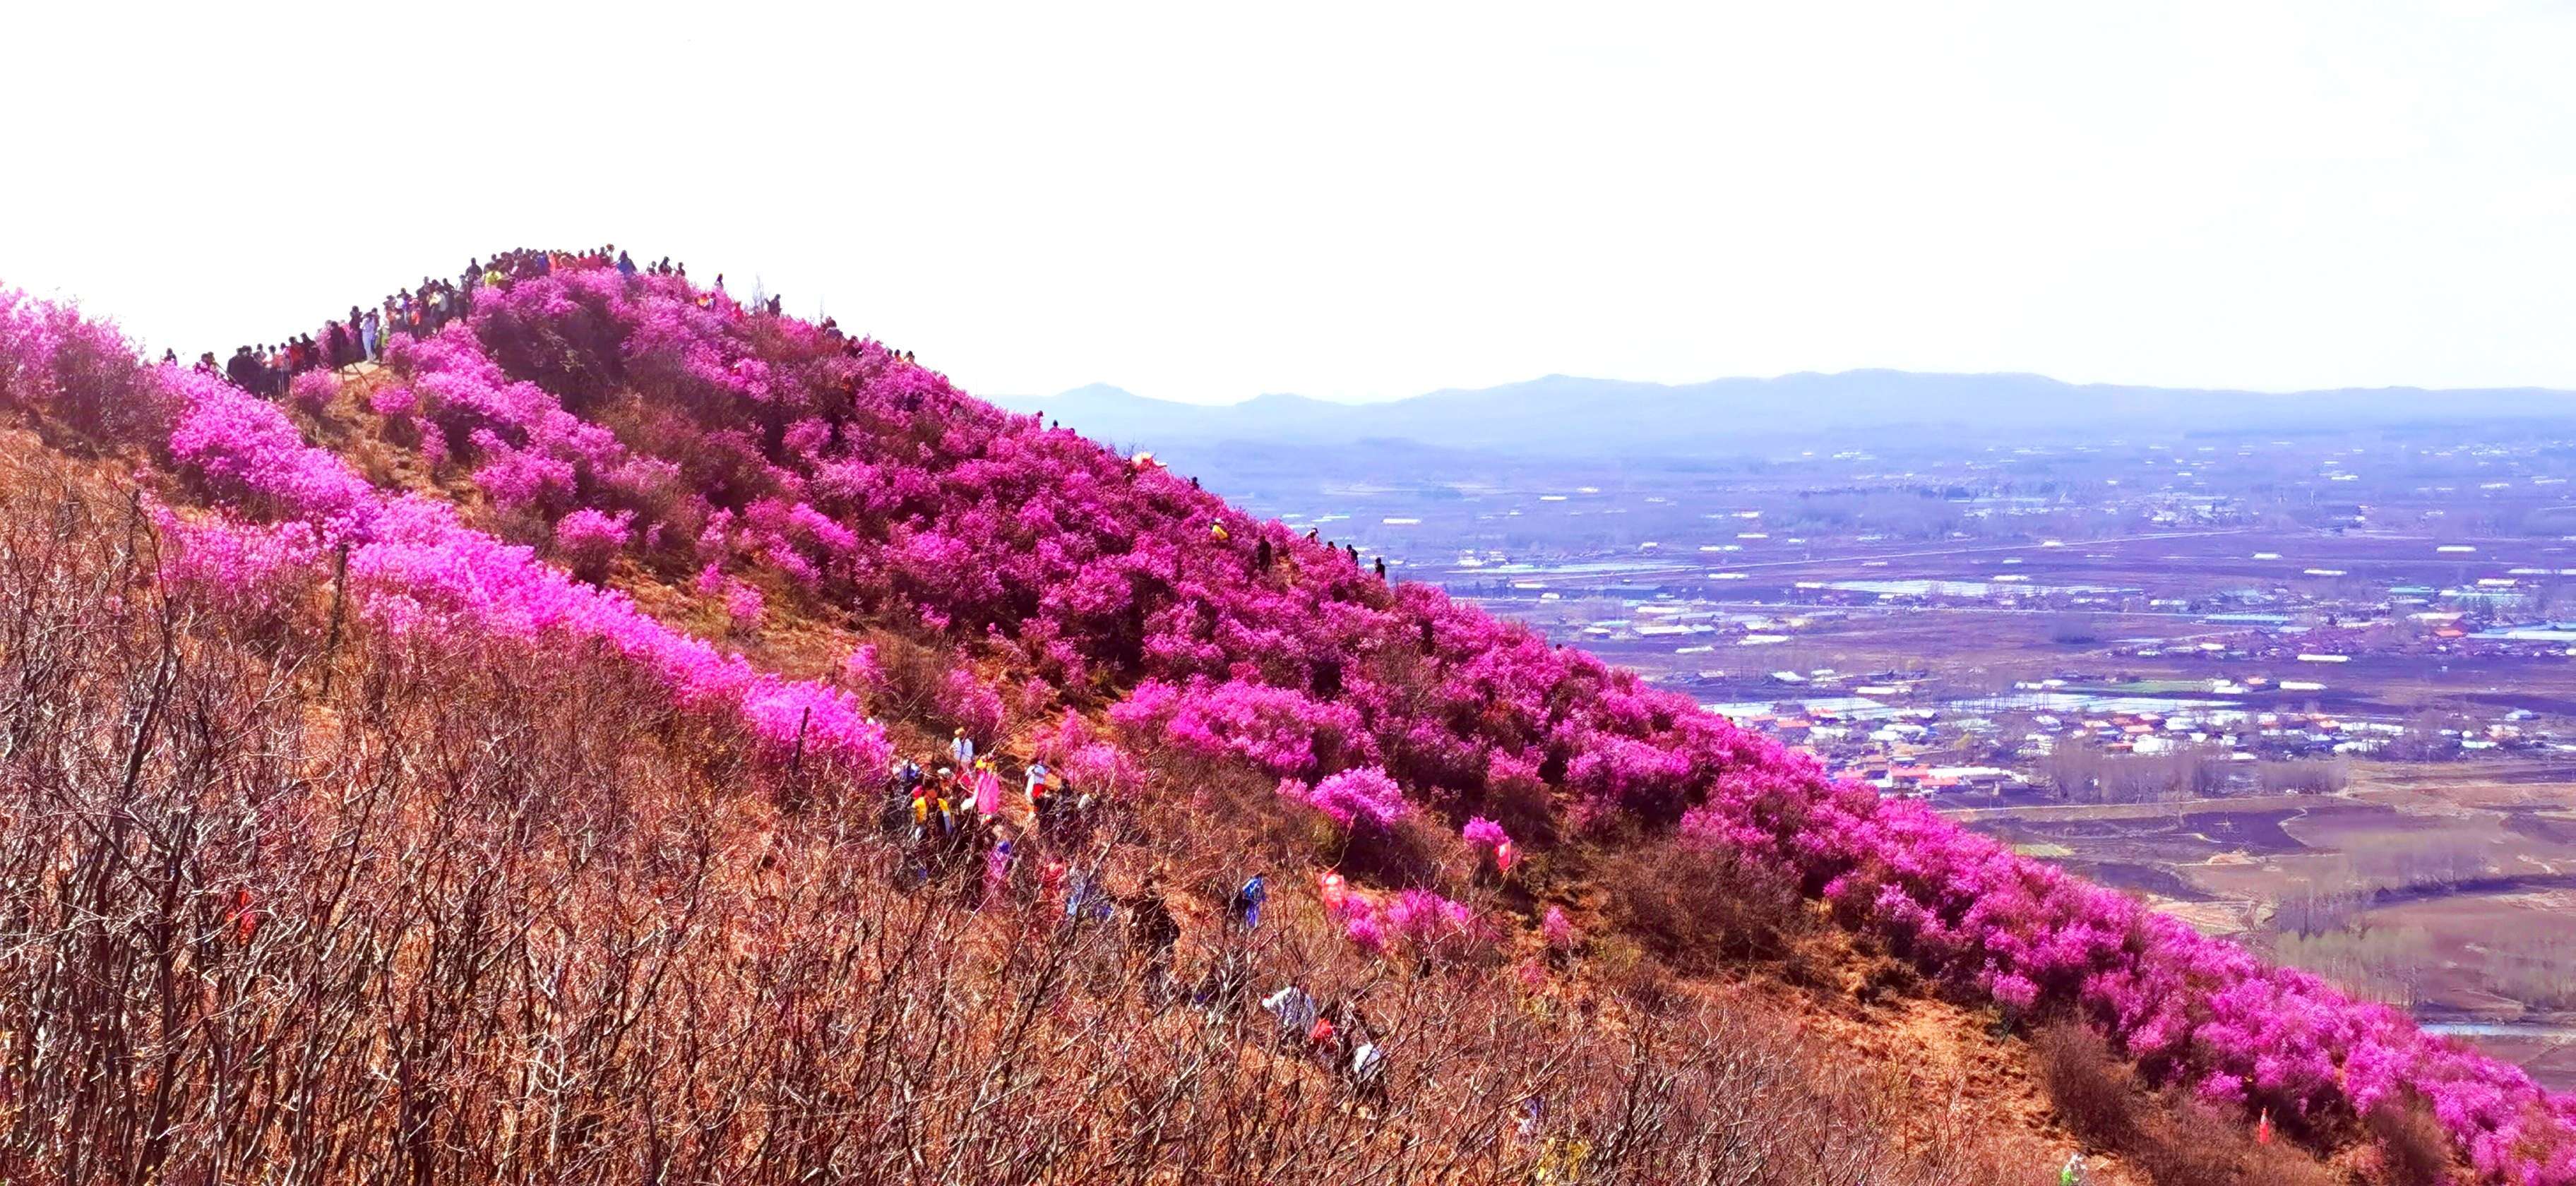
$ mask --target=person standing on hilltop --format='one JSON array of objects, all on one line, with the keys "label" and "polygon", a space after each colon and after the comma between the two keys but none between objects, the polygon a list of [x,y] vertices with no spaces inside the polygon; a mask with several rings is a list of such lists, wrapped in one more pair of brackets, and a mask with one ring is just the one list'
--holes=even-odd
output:
[{"label": "person standing on hilltop", "polygon": [[617,253],[615,267],[622,277],[632,279],[639,270],[626,251],[621,250]]}]

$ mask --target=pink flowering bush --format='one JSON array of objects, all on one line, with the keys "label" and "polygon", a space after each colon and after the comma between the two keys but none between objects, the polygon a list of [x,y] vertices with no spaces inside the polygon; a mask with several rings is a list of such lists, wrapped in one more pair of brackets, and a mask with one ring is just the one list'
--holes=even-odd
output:
[{"label": "pink flowering bush", "polygon": [[990,744],[1002,736],[1007,717],[1007,710],[1001,695],[971,670],[960,665],[949,672],[942,683],[937,698],[937,709],[945,719],[965,728],[970,736],[981,739]]},{"label": "pink flowering bush", "polygon": [[395,421],[407,421],[419,413],[420,404],[412,389],[402,384],[393,384],[375,389],[368,398],[369,409],[378,416]]},{"label": "pink flowering bush", "polygon": [[1498,823],[1483,817],[1473,817],[1462,828],[1462,838],[1469,846],[1490,858],[1499,872],[1508,873],[1516,859],[1516,850],[1507,833]]},{"label": "pink flowering bush", "polygon": [[1579,937],[1575,928],[1561,906],[1552,905],[1546,910],[1541,923],[1541,934],[1543,939],[1551,948],[1561,951],[1571,951],[1579,945]]},{"label": "pink flowering bush", "polygon": [[1390,828],[1411,810],[1399,787],[1381,769],[1359,768],[1332,774],[1311,785],[1298,780],[1284,780],[1278,788],[1281,796],[1317,809],[1346,829],[1363,822],[1381,829]]},{"label": "pink flowering bush", "polygon": [[1363,757],[1372,749],[1358,740],[1363,730],[1357,713],[1349,708],[1321,703],[1296,691],[1235,681],[1213,684],[1201,678],[1181,687],[1149,680],[1111,712],[1114,722],[1162,734],[1164,741],[1206,756],[1233,756],[1275,775],[1306,775],[1341,765],[1346,757]]},{"label": "pink flowering bush", "polygon": [[290,522],[256,526],[190,520],[157,503],[151,513],[163,540],[159,578],[171,586],[192,591],[200,604],[229,619],[236,634],[253,638],[273,638],[283,633],[296,610],[315,594],[327,573],[321,536],[310,523]]},{"label": "pink flowering bush", "polygon": [[736,632],[746,633],[757,631],[765,618],[765,599],[757,587],[738,579],[727,582],[724,603],[728,619]]},{"label": "pink flowering bush", "polygon": [[886,687],[886,676],[878,657],[876,645],[870,643],[856,646],[842,663],[839,676],[842,686],[869,696],[881,695]]},{"label": "pink flowering bush", "polygon": [[632,529],[632,512],[622,512],[612,515],[590,508],[582,508],[569,513],[554,525],[554,539],[557,558],[577,575],[595,581],[602,579],[617,556],[621,555],[628,544]]},{"label": "pink flowering bush", "polygon": [[1328,898],[1328,914],[1342,923],[1346,939],[1363,949],[1382,953],[1400,949],[1422,954],[1460,954],[1488,946],[1493,932],[1472,908],[1431,891],[1417,888],[1405,890],[1381,901],[1351,890]]},{"label": "pink flowering bush", "polygon": [[287,402],[298,410],[311,415],[318,415],[337,397],[340,386],[337,376],[330,371],[317,368],[299,373],[290,380],[287,390]]},{"label": "pink flowering bush", "polygon": [[1078,790],[1116,796],[1134,791],[1144,785],[1147,775],[1144,768],[1115,744],[1104,741],[1095,741],[1079,747],[1062,760],[1061,771],[1068,785]]}]

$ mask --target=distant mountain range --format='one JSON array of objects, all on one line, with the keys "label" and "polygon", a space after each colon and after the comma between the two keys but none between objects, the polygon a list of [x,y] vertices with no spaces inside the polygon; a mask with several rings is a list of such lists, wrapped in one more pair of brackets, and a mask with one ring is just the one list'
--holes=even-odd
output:
[{"label": "distant mountain range", "polygon": [[1150,449],[1238,440],[1284,445],[1338,445],[1370,440],[1402,440],[1455,449],[1530,455],[1691,455],[1774,446],[1785,441],[1864,444],[1935,430],[1952,440],[2151,433],[2155,435],[2338,432],[2357,428],[2505,420],[2576,421],[2576,393],[2538,388],[2435,390],[2412,388],[2341,389],[2283,393],[2074,384],[2028,374],[1947,374],[1863,370],[1671,385],[1555,375],[1494,388],[1444,390],[1394,401],[1354,405],[1276,393],[1225,406],[1153,400],[1097,383],[1050,396],[987,397],[1015,411],[1040,410],[1100,441]]}]

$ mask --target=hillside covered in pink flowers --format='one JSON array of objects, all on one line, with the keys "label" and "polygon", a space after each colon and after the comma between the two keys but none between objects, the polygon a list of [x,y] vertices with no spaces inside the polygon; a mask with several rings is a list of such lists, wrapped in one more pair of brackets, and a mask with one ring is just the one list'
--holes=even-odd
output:
[{"label": "hillside covered in pink flowers", "polygon": [[[2576,1101],[2544,1094],[2525,1074],[2331,988],[1864,787],[1828,781],[1814,764],[1599,661],[1418,584],[1388,582],[1324,539],[1245,515],[1177,473],[975,399],[884,345],[738,304],[676,278],[562,257],[474,293],[470,312],[434,332],[390,334],[379,363],[307,371],[274,401],[201,370],[141,364],[110,326],[66,308],[0,293],[0,410],[57,451],[137,473],[138,513],[162,541],[152,577],[246,637],[304,629],[530,649],[611,667],[681,718],[735,740],[743,769],[794,788],[800,809],[873,822],[893,763],[971,736],[1014,791],[1035,763],[1139,822],[1127,837],[1175,836],[1216,813],[1260,813],[1293,839],[1230,867],[1208,856],[1204,912],[1254,872],[1331,952],[1300,957],[1423,977],[1436,963],[1497,968],[1498,981],[1580,981],[1629,927],[1603,896],[1623,853],[1651,848],[1780,894],[1794,916],[1894,971],[1902,992],[1975,1010],[2004,1041],[2070,1024],[2095,1036],[2137,1084],[2369,1181],[2410,1180],[2372,1147],[2405,1116],[2439,1130],[2459,1181],[2576,1183]],[[53,874],[8,873],[16,945],[30,943]],[[0,1090],[0,1121],[38,1127],[29,1086]],[[0,960],[0,997],[23,997],[31,965]],[[1668,959],[1686,983],[1742,971]],[[1534,1138],[1531,1166],[1573,1148]]]}]

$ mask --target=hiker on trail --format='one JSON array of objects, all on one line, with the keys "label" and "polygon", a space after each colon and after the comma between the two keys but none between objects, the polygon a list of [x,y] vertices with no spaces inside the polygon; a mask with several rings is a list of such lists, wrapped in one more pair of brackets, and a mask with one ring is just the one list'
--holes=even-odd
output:
[{"label": "hiker on trail", "polygon": [[1025,792],[1034,826],[1042,833],[1051,835],[1057,831],[1056,817],[1060,806],[1059,797],[1050,793],[1050,788],[1042,781],[1033,779]]},{"label": "hiker on trail", "polygon": [[1038,894],[1040,903],[1053,900],[1060,890],[1066,871],[1064,861],[1050,858],[1039,867],[1038,878]]},{"label": "hiker on trail", "polygon": [[626,251],[620,250],[617,255],[615,263],[615,268],[623,277],[631,279],[638,271],[637,267],[631,259]]},{"label": "hiker on trail", "polygon": [[993,768],[992,760],[988,757],[978,761],[971,781],[972,799],[976,813],[988,824],[999,814],[1001,806],[999,779]]},{"label": "hiker on trail", "polygon": [[1345,879],[1337,871],[1325,870],[1317,874],[1318,896],[1329,912],[1338,910],[1349,893]]},{"label": "hiker on trail", "polygon": [[1001,897],[1007,886],[1015,851],[1013,840],[1006,838],[1001,840],[988,852],[984,877],[984,899],[989,902]]},{"label": "hiker on trail", "polygon": [[1387,577],[1387,566],[1383,557],[1377,557],[1374,563],[1375,576],[1383,582]]},{"label": "hiker on trail", "polygon": [[1148,999],[1159,1005],[1169,987],[1173,952],[1180,934],[1179,928],[1164,899],[1159,873],[1149,871],[1128,911],[1128,937],[1130,946],[1143,952]]},{"label": "hiker on trail", "polygon": [[921,789],[924,779],[920,767],[909,759],[897,759],[892,767],[889,779],[890,793],[887,810],[886,831],[890,834],[901,833],[903,815]]},{"label": "hiker on trail", "polygon": [[1050,788],[1051,812],[1055,819],[1055,826],[1062,835],[1078,843],[1088,838],[1097,801],[1089,789],[1078,790],[1058,780],[1058,786]]},{"label": "hiker on trail", "polygon": [[1266,896],[1266,885],[1263,875],[1256,874],[1250,878],[1237,890],[1229,904],[1229,917],[1240,924],[1247,931],[1256,929],[1261,908]]},{"label": "hiker on trail", "polygon": [[1266,537],[1257,542],[1254,559],[1256,570],[1266,573],[1272,566],[1274,559],[1272,546]]},{"label": "hiker on trail", "polygon": [[380,359],[381,335],[381,320],[378,311],[371,308],[364,312],[361,319],[361,331],[366,358],[370,360]]},{"label": "hiker on trail", "polygon": [[920,845],[931,837],[933,825],[934,799],[930,785],[920,784],[912,788],[911,805],[914,824],[910,839],[913,844]]},{"label": "hiker on trail", "polygon": [[1064,904],[1067,925],[1076,925],[1088,920],[1105,920],[1110,917],[1112,909],[1110,897],[1102,888],[1096,875],[1087,871],[1077,873]]},{"label": "hiker on trail", "polygon": [[973,740],[967,737],[964,729],[961,727],[954,730],[949,749],[950,756],[954,766],[960,768],[971,767],[975,759],[976,749]]},{"label": "hiker on trail", "polygon": [[1313,997],[1301,988],[1291,984],[1282,987],[1261,1001],[1261,1007],[1272,1014],[1276,1022],[1276,1035],[1283,1045],[1295,1044],[1311,1032],[1319,1017],[1319,1010]]},{"label": "hiker on trail", "polygon": [[1230,536],[1221,521],[1211,521],[1211,537],[1214,542],[1222,544],[1229,540]]},{"label": "hiker on trail", "polygon": [[1308,1051],[1327,1067],[1337,1065],[1341,1062],[1339,1044],[1347,1040],[1347,1035],[1337,1028],[1332,1019],[1333,1010],[1328,1008],[1320,1012],[1306,1034]]},{"label": "hiker on trail", "polygon": [[2080,1186],[2087,1181],[2088,1176],[2080,1152],[2072,1153],[2060,1171],[2059,1178],[2060,1186]]},{"label": "hiker on trail", "polygon": [[1350,1063],[1350,1081],[1355,1094],[1365,1100],[1382,1102],[1385,1097],[1386,1059],[1380,1046],[1372,1041],[1361,1043],[1355,1047]]},{"label": "hiker on trail", "polygon": [[1360,563],[1355,544],[1344,544],[1350,563],[1355,567]]},{"label": "hiker on trail", "polygon": [[1041,760],[1028,766],[1024,786],[1024,798],[1035,826],[1043,833],[1051,830],[1051,815],[1055,806],[1049,793],[1050,771]]},{"label": "hiker on trail", "polygon": [[198,372],[213,375],[222,374],[221,369],[216,362],[214,353],[210,350],[201,353],[195,368]]}]

